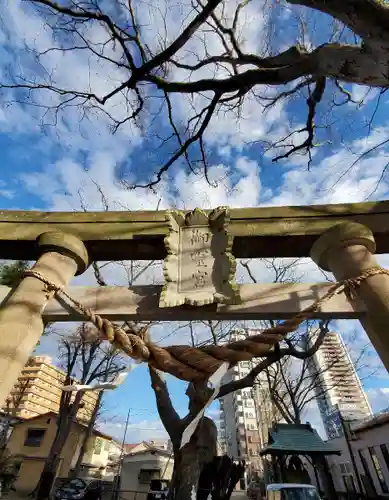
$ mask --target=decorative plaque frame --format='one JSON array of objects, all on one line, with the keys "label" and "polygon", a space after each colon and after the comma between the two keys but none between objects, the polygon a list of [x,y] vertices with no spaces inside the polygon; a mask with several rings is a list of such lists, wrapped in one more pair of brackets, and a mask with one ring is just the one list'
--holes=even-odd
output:
[{"label": "decorative plaque frame", "polygon": [[231,251],[233,239],[228,233],[228,226],[230,219],[227,207],[218,207],[208,215],[198,208],[188,213],[181,211],[167,211],[166,218],[169,223],[169,233],[165,238],[165,245],[167,253],[164,263],[164,271],[165,283],[162,290],[159,303],[159,307],[173,307],[182,305],[201,306],[213,303],[220,303],[235,304],[240,303],[239,287],[235,284],[236,261]]}]

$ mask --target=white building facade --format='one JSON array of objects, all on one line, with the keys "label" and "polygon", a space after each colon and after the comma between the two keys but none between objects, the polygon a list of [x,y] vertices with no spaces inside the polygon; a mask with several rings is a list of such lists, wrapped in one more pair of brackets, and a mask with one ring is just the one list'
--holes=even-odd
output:
[{"label": "white building facade", "polygon": [[[372,416],[372,411],[366,395],[364,391],[358,375],[342,338],[340,334],[336,332],[329,332],[326,335],[322,344],[311,360],[311,371],[318,374],[318,382],[315,387],[319,409],[328,438],[336,437],[336,426],[333,421],[334,409],[338,410],[345,418],[349,419],[358,420],[368,418]],[[315,332],[310,338],[310,342],[313,343],[317,335]]]},{"label": "white building facade", "polygon": [[[268,440],[268,431],[271,426],[273,417],[267,385],[259,379],[253,388],[246,388],[231,393],[220,399],[220,419],[219,442],[221,452],[227,454],[235,460],[246,460],[246,482],[255,476],[263,476],[263,463],[259,453]],[[238,380],[245,377],[260,360],[239,362],[222,380],[222,384],[227,383],[233,380]],[[232,332],[231,341],[244,340],[247,336],[259,334],[261,330],[243,329]]]}]

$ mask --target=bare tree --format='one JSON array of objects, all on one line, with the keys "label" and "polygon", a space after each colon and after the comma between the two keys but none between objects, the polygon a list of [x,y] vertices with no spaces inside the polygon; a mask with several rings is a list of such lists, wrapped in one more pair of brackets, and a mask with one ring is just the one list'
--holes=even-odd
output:
[{"label": "bare tree", "polygon": [[[333,386],[323,386],[322,379],[324,373],[334,367],[340,360],[333,361],[329,366],[317,367],[312,363],[312,358],[307,358],[300,360],[295,360],[291,358],[284,358],[265,370],[268,394],[280,417],[288,423],[301,424],[304,413],[309,405],[313,400],[326,394]],[[304,343],[308,348],[309,344],[306,333],[297,340]],[[328,332],[327,326],[322,326]]]},{"label": "bare tree", "polygon": [[5,405],[2,409],[5,419],[4,425],[2,427],[0,433],[0,450],[4,450],[6,446],[10,430],[12,426],[12,421],[19,409],[29,384],[29,378],[19,379],[6,399]]},{"label": "bare tree", "polygon": [[23,273],[29,268],[29,263],[26,261],[19,260],[17,261],[13,261],[6,263],[0,264],[0,284],[3,285],[13,287],[17,285],[22,277]]},{"label": "bare tree", "polygon": [[[363,100],[355,101],[348,85],[359,84],[378,90],[370,119],[361,124],[369,134],[383,92],[387,90],[389,83],[387,68],[389,5],[383,0],[350,0],[339,2],[332,0],[264,0],[260,2],[216,0],[195,0],[188,6],[182,5],[181,26],[177,33],[170,29],[167,13],[160,7],[133,0],[126,1],[72,0],[57,3],[53,0],[31,0],[23,4],[27,10],[30,6],[43,18],[45,30],[49,30],[53,46],[43,48],[39,45],[26,47],[25,54],[32,56],[21,71],[16,63],[7,75],[3,75],[0,87],[6,91],[5,99],[30,104],[43,110],[45,123],[55,125],[66,111],[79,107],[81,120],[94,115],[103,116],[110,121],[113,133],[130,124],[139,128],[145,138],[153,137],[156,154],[148,156],[154,172],[139,185],[154,187],[173,164],[180,160],[192,171],[201,172],[208,178],[208,151],[206,134],[214,119],[225,114],[232,120],[244,120],[244,103],[256,102],[264,112],[285,101],[300,102],[306,109],[305,123],[280,132],[274,139],[266,138],[265,149],[273,151],[273,160],[277,161],[295,154],[307,154],[309,163],[314,149],[323,143],[342,141],[344,136],[344,118],[347,112],[346,104],[355,103],[355,110],[362,108]],[[56,72],[50,67],[50,57],[57,52],[87,54],[87,62],[111,77],[103,92],[98,81],[93,80],[91,70],[86,87],[79,85],[70,79],[65,83],[56,79]],[[248,45],[245,40],[250,16],[257,25],[256,44]],[[389,139],[385,137],[362,154],[362,158],[387,143]],[[182,107],[176,105],[180,96],[188,116],[182,116]],[[51,94],[46,100],[40,93]]]},{"label": "bare tree", "polygon": [[[327,380],[327,373],[339,367],[344,367],[344,363],[349,361],[345,353],[333,353],[331,359],[319,365],[313,361],[312,357],[299,360],[291,358],[283,358],[265,370],[265,375],[269,397],[278,411],[279,416],[288,423],[300,424],[306,411],[314,400],[324,399],[327,393],[334,389],[340,382],[333,377]],[[307,325],[306,331],[297,339],[290,339],[294,343],[298,342],[303,344],[308,350],[314,336],[322,334],[320,328],[324,328],[328,333],[328,325],[321,325],[318,332],[313,325]],[[360,351],[358,358],[353,361],[353,365],[357,372],[365,369],[364,360],[367,346]]]},{"label": "bare tree", "polygon": [[[119,371],[123,370],[124,361],[119,352],[111,347],[107,347],[100,336],[86,324],[82,324],[74,335],[62,335],[59,341],[60,356],[62,360],[65,373],[64,385],[71,385],[77,381],[83,385],[87,385],[94,381],[112,380]],[[39,482],[35,492],[38,499],[44,499],[49,497],[53,484],[61,453],[73,423],[80,417],[79,411],[85,404],[83,392],[79,391],[75,393],[67,391],[62,391],[57,420],[57,430]],[[89,418],[93,417],[93,408]]]},{"label": "bare tree", "polygon": [[[100,391],[96,400],[87,425],[85,433],[83,437],[76,464],[72,473],[73,477],[79,477],[84,457],[87,450],[88,441],[92,436],[96,423],[100,415],[103,403],[103,391]],[[107,356],[105,367],[103,367],[103,374],[100,379],[105,383],[112,376],[113,372],[117,366],[117,358],[118,352],[112,347],[107,349],[112,350],[112,356]]]}]

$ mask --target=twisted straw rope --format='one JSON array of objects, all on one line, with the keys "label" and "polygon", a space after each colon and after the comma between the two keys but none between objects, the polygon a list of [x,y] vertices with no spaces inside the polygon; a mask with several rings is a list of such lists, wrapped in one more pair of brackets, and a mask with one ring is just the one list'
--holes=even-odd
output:
[{"label": "twisted straw rope", "polygon": [[182,345],[164,347],[160,347],[151,342],[145,332],[126,331],[117,325],[95,313],[78,301],[74,299],[61,287],[52,282],[39,272],[32,270],[26,271],[23,275],[37,278],[46,285],[48,291],[52,291],[67,298],[102,334],[105,339],[134,359],[148,363],[156,369],[169,373],[180,379],[187,381],[203,380],[209,378],[219,367],[223,362],[228,361],[231,365],[257,357],[263,357],[279,342],[289,333],[295,331],[302,322],[310,318],[318,311],[322,304],[336,295],[344,292],[350,297],[354,297],[362,281],[377,274],[389,274],[388,270],[379,267],[375,267],[363,271],[360,276],[343,280],[332,285],[324,295],[313,304],[299,313],[293,318],[285,320],[282,324],[264,330],[261,334],[250,337],[246,339],[219,346],[213,345],[199,348]]}]

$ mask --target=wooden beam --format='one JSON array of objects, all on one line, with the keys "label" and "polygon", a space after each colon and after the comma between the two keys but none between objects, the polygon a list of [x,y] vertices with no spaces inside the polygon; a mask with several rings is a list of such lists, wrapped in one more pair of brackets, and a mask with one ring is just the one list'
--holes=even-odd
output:
[{"label": "wooden beam", "polygon": [[[164,239],[168,230],[165,211],[125,212],[47,212],[1,211],[0,216],[0,258],[9,259],[36,259],[35,238],[45,231],[56,229],[74,234],[84,241],[93,260],[158,260],[165,257]],[[367,226],[373,231],[377,244],[377,253],[389,253],[389,201],[366,203],[317,206],[271,207],[238,209],[231,209],[230,235],[234,236],[233,253],[239,258],[282,257],[297,257],[308,256],[313,243],[323,232],[335,225],[348,220],[358,222]]]},{"label": "wooden beam", "polygon": [[[67,291],[72,297],[100,315],[113,321],[136,320],[166,321],[213,320],[287,319],[300,312],[324,295],[330,285],[326,284],[256,284],[240,285],[242,304],[233,306],[212,304],[208,306],[193,308],[195,307],[158,308],[159,298],[162,286],[137,286],[130,289],[122,287],[70,287]],[[363,304],[357,300],[349,301],[344,294],[339,294],[323,305],[320,312],[314,317],[325,319],[357,319],[364,316],[365,310]],[[66,301],[57,298],[50,301],[43,314],[45,321],[79,321],[83,319]],[[0,300],[3,301],[9,291],[8,287],[0,286]]]}]

